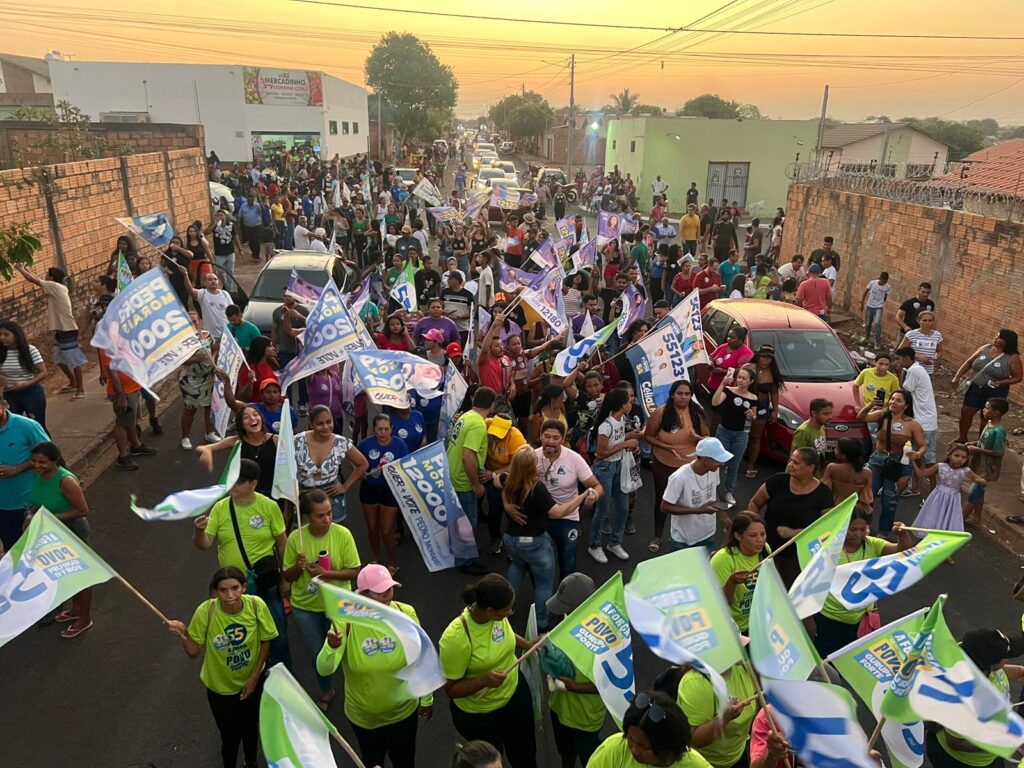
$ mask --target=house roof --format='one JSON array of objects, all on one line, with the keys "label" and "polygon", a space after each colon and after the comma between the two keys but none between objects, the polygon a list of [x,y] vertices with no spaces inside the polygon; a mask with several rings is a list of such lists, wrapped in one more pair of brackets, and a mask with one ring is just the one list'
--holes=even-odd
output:
[{"label": "house roof", "polygon": [[1024,139],[1011,139],[971,153],[962,159],[959,169],[935,180],[937,182],[954,183],[959,186],[967,186],[1015,194],[1024,195]]},{"label": "house roof", "polygon": [[0,53],[0,60],[10,62],[15,65],[41,76],[49,80],[50,76],[47,62],[43,59],[3,53]]},{"label": "house roof", "polygon": [[844,124],[824,129],[822,147],[832,149],[844,147],[862,140],[882,134],[889,130],[908,128],[942,143],[946,143],[918,127],[909,123],[866,123],[862,124]]}]

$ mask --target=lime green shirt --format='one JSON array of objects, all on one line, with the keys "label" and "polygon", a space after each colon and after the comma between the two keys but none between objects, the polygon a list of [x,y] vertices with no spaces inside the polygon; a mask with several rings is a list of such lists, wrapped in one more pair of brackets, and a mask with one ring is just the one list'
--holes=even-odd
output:
[{"label": "lime green shirt", "polygon": [[[848,610],[829,593],[821,612],[825,617],[844,624],[853,624],[858,623],[866,612],[867,608],[855,610]],[[861,561],[880,556],[885,547],[889,542],[879,538],[867,536],[864,541],[864,545],[853,553],[842,551],[840,557],[840,565],[848,563]]]},{"label": "lime green shirt", "polygon": [[[800,448],[812,448],[818,453],[819,459],[824,455],[826,448],[826,430],[824,426],[814,427],[809,420],[802,423],[794,432],[791,447],[791,451]],[[815,472],[815,477],[820,479],[823,475],[823,468],[819,460],[819,465]]]},{"label": "lime green shirt", "polygon": [[[751,700],[741,711],[739,716],[725,725],[721,735],[711,743],[700,748],[701,755],[715,768],[729,768],[739,760],[743,753],[750,735],[752,723],[757,711],[757,705]],[[677,701],[694,729],[717,716],[717,700],[710,681],[703,675],[695,670],[690,670],[683,675],[678,688]],[[741,701],[747,700],[755,694],[755,685],[743,665],[732,666],[726,679],[729,696]]]},{"label": "lime green shirt", "polygon": [[[250,564],[254,564],[259,560],[275,552],[275,538],[285,532],[283,517],[276,502],[257,492],[252,504],[245,506],[234,504],[240,533]],[[235,566],[246,573],[246,566],[241,556],[231,518],[229,505],[231,498],[225,498],[215,504],[209,515],[206,533],[216,540],[218,551],[218,562],[221,567]]]},{"label": "lime green shirt", "polygon": [[[720,585],[725,586],[735,571],[749,571],[756,567],[763,559],[761,555],[746,555],[738,548],[729,548],[723,547],[715,552],[711,559],[711,565]],[[755,571],[748,576],[745,583],[736,586],[730,608],[731,615],[740,631],[746,631],[749,627],[749,612],[759,572]]]},{"label": "lime green shirt", "polygon": [[[636,761],[629,749],[627,739],[624,734],[619,733],[611,735],[598,747],[587,764],[586,768],[645,768],[642,764]],[[671,764],[670,768],[710,768],[710,763],[696,750],[692,748],[686,751],[679,760]]]},{"label": "lime green shirt", "polygon": [[198,606],[188,626],[188,637],[205,649],[200,678],[207,688],[217,694],[230,695],[239,693],[253,673],[260,653],[260,645],[277,637],[278,633],[266,603],[258,596],[242,595],[243,609],[237,614],[226,613],[216,598],[205,601]]},{"label": "lime green shirt", "polygon": [[[563,725],[585,732],[595,733],[601,730],[605,720],[606,709],[599,693],[579,693],[558,689],[549,694],[549,708],[556,714]],[[578,683],[592,683],[590,679],[574,667],[573,680]],[[548,643],[544,652],[551,651],[555,647]]]},{"label": "lime green shirt", "polygon": [[[948,745],[948,736],[953,736],[957,738],[964,738],[962,734],[940,728],[937,734],[937,738],[943,750],[954,759],[965,765],[979,768],[990,765],[996,757],[994,754],[984,751],[968,752],[954,749]],[[1010,683],[1004,670],[1000,669],[989,675],[989,679],[1005,696],[1009,697],[1010,689]]]},{"label": "lime green shirt", "polygon": [[454,704],[463,711],[469,713],[488,713],[501,708],[511,699],[518,682],[518,668],[515,664],[516,637],[508,620],[477,624],[466,609],[449,624],[439,641],[439,656],[443,675],[451,681],[477,677],[490,671],[512,669],[502,684],[495,688],[483,688],[470,696],[453,699]]},{"label": "lime green shirt", "polygon": [[483,470],[485,466],[488,446],[487,427],[483,416],[471,410],[463,415],[455,422],[447,450],[451,484],[455,490],[463,492],[471,490],[473,485],[463,466],[462,458],[463,450],[468,449],[476,453],[478,469]]},{"label": "lime green shirt", "polygon": [[[320,552],[326,550],[330,559],[330,570],[342,570],[360,567],[361,563],[353,536],[348,529],[332,522],[327,532],[321,537],[316,537],[310,532],[308,524],[302,527],[302,553],[310,564],[318,562]],[[318,586],[307,569],[303,569],[298,579],[292,583],[291,600],[292,607],[307,611],[323,613],[324,609]],[[299,531],[293,531],[288,536],[284,557],[284,570],[288,570],[297,564],[300,552]],[[331,581],[336,586],[348,590],[352,590],[351,581]]]},{"label": "lime green shirt", "polygon": [[[344,669],[344,709],[346,717],[354,724],[367,729],[373,729],[399,722],[412,714],[418,706],[432,706],[433,696],[429,695],[421,699],[409,698],[404,685],[395,677],[395,673],[405,668],[407,661],[402,644],[389,633],[358,625],[347,624],[340,628],[343,640],[338,648],[332,648],[326,640],[316,660],[316,668],[320,675],[331,676],[341,664]],[[411,606],[393,600],[389,606],[400,611],[419,624],[418,616]]]}]

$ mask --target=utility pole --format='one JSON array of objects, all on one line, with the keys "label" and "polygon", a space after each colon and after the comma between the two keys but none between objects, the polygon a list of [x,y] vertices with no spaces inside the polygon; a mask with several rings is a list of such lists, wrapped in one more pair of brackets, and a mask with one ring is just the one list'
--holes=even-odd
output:
[{"label": "utility pole", "polygon": [[826,83],[824,90],[822,106],[817,135],[816,148],[816,163],[820,169],[822,165],[822,149],[825,124],[829,95],[829,87]]},{"label": "utility pole", "polygon": [[574,83],[575,61],[575,54],[572,54],[570,62],[570,79],[569,112],[567,126],[567,182],[573,184],[572,169],[573,156],[572,153],[572,142],[575,125],[574,120]]},{"label": "utility pole", "polygon": [[525,83],[522,83],[521,88],[521,92],[523,97],[525,97]]},{"label": "utility pole", "polygon": [[381,102],[381,94],[378,90],[377,95],[378,107],[377,111],[378,123],[378,155],[382,164],[385,163],[384,150],[384,128],[381,117],[382,113]]}]

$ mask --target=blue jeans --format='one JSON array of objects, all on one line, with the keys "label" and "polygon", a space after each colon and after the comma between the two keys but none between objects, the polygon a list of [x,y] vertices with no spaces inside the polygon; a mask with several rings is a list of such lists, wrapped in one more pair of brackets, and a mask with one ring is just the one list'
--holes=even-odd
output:
[{"label": "blue jeans", "polygon": [[580,521],[561,518],[563,519],[548,519],[548,532],[552,539],[557,556],[560,578],[564,579],[568,575],[577,571],[577,553],[580,528]]},{"label": "blue jeans", "polygon": [[[474,532],[478,522],[478,500],[472,489],[468,491],[455,491],[461,507],[470,522]],[[474,559],[456,558],[455,565],[465,565],[474,562]]]},{"label": "blue jeans", "polygon": [[[882,469],[886,461],[887,453],[876,451],[871,454],[868,464],[872,474],[872,487],[875,497],[880,499],[880,512],[878,530],[878,534],[890,534],[894,522],[899,499],[897,488],[897,480],[890,480],[882,477]],[[910,465],[902,465],[902,476],[909,476],[911,472]]]},{"label": "blue jeans", "polygon": [[295,228],[295,223],[290,221],[286,221],[283,240],[284,244],[284,249],[289,250],[295,250],[294,236]]},{"label": "blue jeans", "polygon": [[614,499],[616,509],[611,527],[612,531],[609,541],[610,545],[622,545],[629,509],[628,494],[622,491],[620,481],[621,461],[596,460],[591,467],[604,492],[597,502],[597,507],[591,525],[589,548],[593,549],[601,546],[601,529],[610,515],[610,505]]},{"label": "blue jeans", "polygon": [[503,534],[503,543],[512,561],[508,569],[507,577],[514,590],[518,591],[525,575],[529,574],[534,586],[534,599],[538,628],[541,632],[548,627],[548,613],[546,602],[552,595],[554,588],[555,566],[555,554],[551,538],[546,532],[539,536],[529,537],[512,536],[508,534]]},{"label": "blue jeans", "polygon": [[875,334],[875,344],[880,346],[882,334],[882,315],[884,307],[877,308],[865,307],[865,323],[864,328],[865,338],[870,337],[872,326],[874,326]]},{"label": "blue jeans", "polygon": [[233,279],[235,264],[235,254],[231,253],[224,255],[214,255],[214,261],[217,266],[223,268],[224,272],[217,271],[218,277],[220,277],[226,290],[238,284]]},{"label": "blue jeans", "polygon": [[674,552],[689,548],[704,547],[708,550],[709,554],[714,551],[714,536],[693,544],[687,544],[670,539],[670,551]]},{"label": "blue jeans", "polygon": [[33,418],[46,431],[46,407],[47,403],[45,389],[41,383],[37,383],[25,389],[13,391],[9,390],[3,394],[13,413]]},{"label": "blue jeans", "polygon": [[[313,663],[315,668],[316,659],[323,646],[330,624],[324,612],[312,612],[297,608],[293,606],[292,616],[298,626],[304,642],[312,657]],[[332,688],[332,682],[330,676],[322,676],[317,673],[317,681],[321,693],[328,693]]]},{"label": "blue jeans", "polygon": [[278,632],[278,637],[270,640],[269,655],[267,663],[268,667],[276,663],[283,663],[290,671],[292,667],[292,660],[288,640],[287,618],[283,602],[277,584],[270,588],[259,592],[258,596],[266,603]]},{"label": "blue jeans", "polygon": [[749,432],[742,430],[731,430],[719,424],[715,436],[722,444],[725,449],[734,455],[727,464],[724,483],[724,489],[727,494],[734,491],[740,465],[749,440]]}]

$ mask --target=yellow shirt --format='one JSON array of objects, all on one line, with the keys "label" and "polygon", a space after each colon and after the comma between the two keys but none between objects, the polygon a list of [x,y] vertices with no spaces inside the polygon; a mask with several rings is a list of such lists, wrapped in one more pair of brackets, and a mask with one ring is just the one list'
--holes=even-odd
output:
[{"label": "yellow shirt", "polygon": [[[509,467],[513,454],[521,447],[527,443],[520,430],[515,427],[511,427],[505,437],[499,440],[488,435],[487,455],[485,465],[487,469],[494,471],[503,470]],[[488,418],[484,421],[489,429],[493,419]]]},{"label": "yellow shirt", "polygon": [[700,217],[695,214],[687,214],[682,217],[680,222],[681,238],[684,241],[695,241],[699,239],[700,223]]},{"label": "yellow shirt", "polygon": [[885,390],[885,397],[883,402],[887,402],[892,393],[900,388],[899,380],[893,373],[888,372],[883,376],[879,376],[873,368],[868,368],[861,371],[854,383],[861,391],[862,400],[866,403],[874,401],[876,392],[881,388]]},{"label": "yellow shirt", "polygon": [[284,210],[283,206],[279,203],[275,203],[271,205],[271,211],[272,217],[275,222],[284,220]]}]

